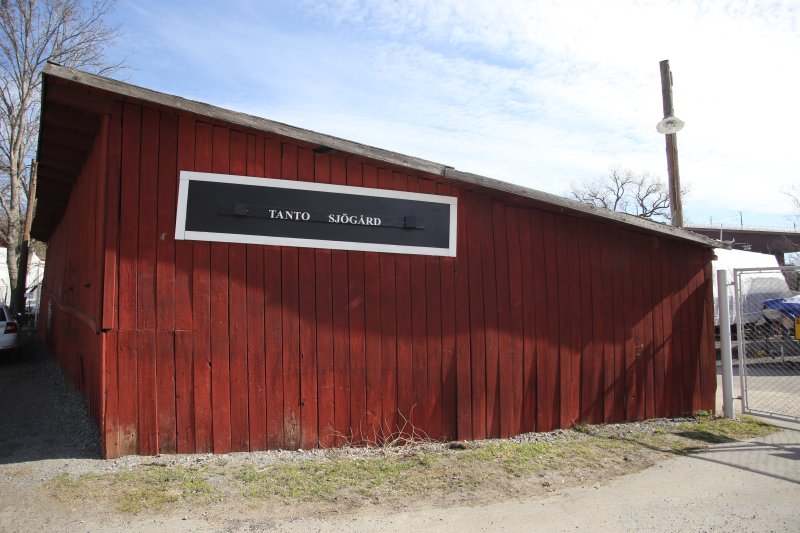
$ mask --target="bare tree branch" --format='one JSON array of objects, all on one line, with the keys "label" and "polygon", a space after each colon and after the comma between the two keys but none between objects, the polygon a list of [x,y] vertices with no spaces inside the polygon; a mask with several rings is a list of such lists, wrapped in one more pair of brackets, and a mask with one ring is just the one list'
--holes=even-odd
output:
[{"label": "bare tree branch", "polygon": [[627,213],[639,217],[666,221],[670,220],[671,214],[668,188],[664,182],[646,173],[636,174],[629,170],[613,166],[605,176],[579,184],[572,183],[567,194],[574,199],[594,206]]},{"label": "bare tree branch", "polygon": [[103,54],[118,33],[118,27],[107,24],[106,19],[115,5],[115,0],[0,0],[0,205],[2,212],[0,232],[8,245],[7,261],[11,283],[12,307],[16,306],[16,296],[19,292],[18,273],[26,271],[27,265],[19,265],[27,208],[30,198],[31,159],[34,154],[40,114],[41,70],[48,61],[93,71],[107,73],[120,65],[110,65]]}]

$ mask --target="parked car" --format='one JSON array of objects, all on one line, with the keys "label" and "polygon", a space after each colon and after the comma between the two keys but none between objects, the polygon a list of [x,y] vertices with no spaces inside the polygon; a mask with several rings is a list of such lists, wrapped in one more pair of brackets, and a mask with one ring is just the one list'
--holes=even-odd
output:
[{"label": "parked car", "polygon": [[762,313],[764,317],[764,321],[770,326],[774,333],[779,333],[790,338],[796,338],[796,321],[800,316],[800,294],[789,298],[773,299],[764,301]]},{"label": "parked car", "polygon": [[0,357],[16,354],[16,348],[17,350],[19,326],[17,322],[13,317],[11,312],[5,304],[0,304]]}]

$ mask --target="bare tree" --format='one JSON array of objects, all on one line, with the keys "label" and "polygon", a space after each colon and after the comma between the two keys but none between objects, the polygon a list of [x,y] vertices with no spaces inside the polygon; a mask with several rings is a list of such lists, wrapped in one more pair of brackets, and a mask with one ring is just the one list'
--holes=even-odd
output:
[{"label": "bare tree", "polygon": [[800,186],[795,185],[790,188],[784,192],[790,200],[793,206],[794,210],[794,218],[800,220]]},{"label": "bare tree", "polygon": [[11,306],[16,309],[24,292],[24,273],[27,268],[27,253],[31,220],[35,206],[30,202],[35,195],[36,164],[31,160],[34,154],[40,114],[41,69],[48,61],[101,73],[116,69],[120,65],[108,65],[104,56],[105,49],[117,35],[118,27],[107,25],[106,18],[114,6],[114,0],[0,0],[0,217],[0,236],[8,247],[7,262],[11,287]]},{"label": "bare tree", "polygon": [[609,170],[608,174],[600,178],[580,184],[570,184],[569,196],[581,202],[611,210],[623,212],[643,218],[670,220],[671,216],[668,187],[664,182],[646,173],[636,174],[630,170],[614,167]]}]

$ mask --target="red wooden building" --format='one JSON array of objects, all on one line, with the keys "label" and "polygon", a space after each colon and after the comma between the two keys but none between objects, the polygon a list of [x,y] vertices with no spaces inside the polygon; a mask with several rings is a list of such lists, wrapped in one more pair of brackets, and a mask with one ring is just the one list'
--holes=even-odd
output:
[{"label": "red wooden building", "polygon": [[[42,296],[40,330],[71,382],[82,391],[101,433],[103,455],[239,451],[379,442],[390,434],[412,428],[436,439],[482,439],[571,426],[578,422],[600,423],[678,415],[713,408],[716,384],[711,281],[712,240],[668,226],[578,204],[567,199],[459,171],[446,166],[191,101],[50,64],[45,68],[34,237],[50,243]],[[457,199],[456,256],[445,256],[175,239],[180,172],[190,171],[434,194]]]}]

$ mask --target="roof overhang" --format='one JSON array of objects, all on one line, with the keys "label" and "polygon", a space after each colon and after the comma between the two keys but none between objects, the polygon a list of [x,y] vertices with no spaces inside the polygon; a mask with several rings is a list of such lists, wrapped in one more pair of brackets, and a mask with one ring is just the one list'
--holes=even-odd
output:
[{"label": "roof overhang", "polygon": [[[46,240],[63,215],[71,188],[78,176],[105,113],[109,113],[115,101],[134,100],[186,112],[250,129],[273,134],[338,151],[471,185],[475,188],[490,190],[528,199],[565,213],[593,218],[708,247],[728,247],[724,243],[683,229],[626,214],[592,206],[563,197],[479,175],[457,170],[450,166],[378,148],[266,119],[163,93],[74,69],[48,63],[43,70],[42,116],[38,159],[40,163],[37,214],[34,224],[34,237]],[[82,86],[83,90],[76,93],[74,89]]]}]

